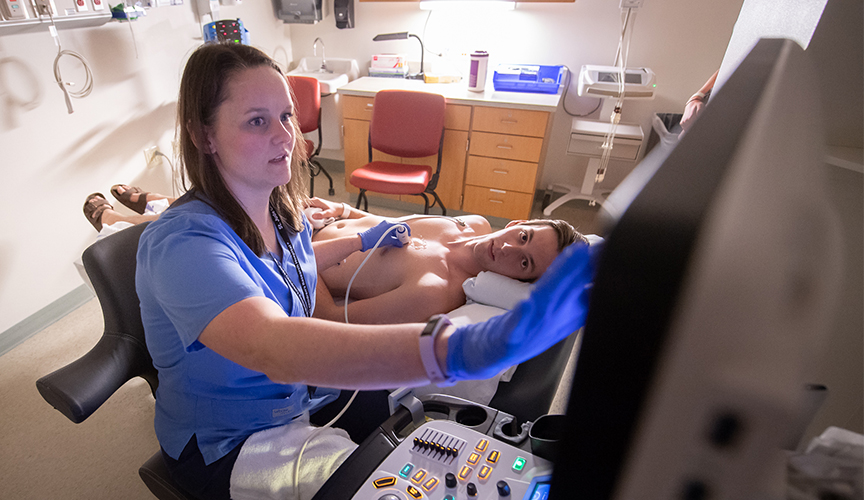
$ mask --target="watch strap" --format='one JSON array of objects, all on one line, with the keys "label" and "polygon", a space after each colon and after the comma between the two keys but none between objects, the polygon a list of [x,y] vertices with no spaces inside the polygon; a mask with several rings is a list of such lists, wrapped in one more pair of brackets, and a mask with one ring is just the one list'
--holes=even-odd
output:
[{"label": "watch strap", "polygon": [[420,335],[419,342],[419,348],[420,354],[427,376],[432,383],[438,384],[448,382],[453,382],[448,380],[444,372],[438,364],[435,353],[435,340],[443,329],[447,326],[452,324],[446,315],[442,314],[433,316],[426,325]]}]

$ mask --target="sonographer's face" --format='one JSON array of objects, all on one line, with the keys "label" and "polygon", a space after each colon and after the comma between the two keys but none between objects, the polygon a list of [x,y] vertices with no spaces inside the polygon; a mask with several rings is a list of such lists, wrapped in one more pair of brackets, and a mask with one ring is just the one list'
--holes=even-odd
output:
[{"label": "sonographer's face", "polygon": [[208,131],[208,144],[217,166],[234,194],[243,198],[243,193],[251,191],[269,193],[274,187],[288,183],[291,178],[291,161],[296,139],[291,117],[294,109],[286,79],[271,67],[261,66],[238,71],[227,83],[227,97],[218,108],[214,125]]}]

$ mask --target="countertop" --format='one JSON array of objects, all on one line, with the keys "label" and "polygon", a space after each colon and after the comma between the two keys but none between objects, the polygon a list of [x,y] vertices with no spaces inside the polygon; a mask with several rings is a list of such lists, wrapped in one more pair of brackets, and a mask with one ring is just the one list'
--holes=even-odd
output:
[{"label": "countertop", "polygon": [[366,97],[373,97],[378,91],[387,89],[410,90],[434,93],[444,96],[448,103],[455,104],[479,105],[553,112],[557,109],[561,96],[560,92],[556,94],[510,92],[495,91],[491,79],[488,80],[484,92],[473,92],[468,90],[467,79],[454,83],[426,83],[420,80],[412,80],[396,78],[370,77],[366,76],[352,81],[336,89],[339,94]]}]

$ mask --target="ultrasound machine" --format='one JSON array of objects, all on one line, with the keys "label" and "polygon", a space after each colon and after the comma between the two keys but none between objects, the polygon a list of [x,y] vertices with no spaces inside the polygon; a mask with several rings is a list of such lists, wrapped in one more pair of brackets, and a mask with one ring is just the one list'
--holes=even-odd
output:
[{"label": "ultrasound machine", "polygon": [[540,421],[521,423],[502,411],[447,396],[424,397],[425,422],[417,427],[405,411],[398,411],[368,437],[319,491],[315,500],[397,500],[730,499],[770,498],[780,450],[800,426],[809,366],[825,333],[840,269],[838,234],[821,190],[822,132],[818,87],[806,52],[789,40],[761,40],[713,98],[691,130],[675,146],[655,148],[609,198],[610,228],[598,266],[566,414],[540,436]]}]

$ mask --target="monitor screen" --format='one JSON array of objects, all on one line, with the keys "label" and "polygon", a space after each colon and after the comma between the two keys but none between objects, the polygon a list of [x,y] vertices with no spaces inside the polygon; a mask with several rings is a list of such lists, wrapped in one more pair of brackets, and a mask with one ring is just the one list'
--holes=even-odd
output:
[{"label": "monitor screen", "polygon": [[746,498],[757,489],[770,454],[785,442],[801,405],[802,368],[824,329],[824,313],[830,308],[832,280],[838,274],[837,235],[832,229],[819,169],[822,147],[819,94],[806,54],[794,41],[776,39],[759,42],[704,110],[692,129],[671,149],[655,148],[609,198],[611,228],[599,261],[567,410],[568,422],[552,480],[549,499],[678,498]]}]

